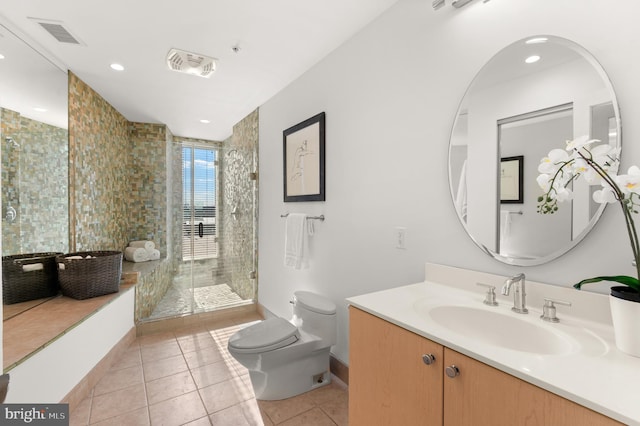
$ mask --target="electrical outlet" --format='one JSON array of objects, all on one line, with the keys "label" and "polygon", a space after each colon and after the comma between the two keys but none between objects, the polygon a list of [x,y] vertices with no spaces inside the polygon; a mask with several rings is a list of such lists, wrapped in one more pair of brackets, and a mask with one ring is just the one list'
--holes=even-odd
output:
[{"label": "electrical outlet", "polygon": [[395,232],[396,248],[399,249],[406,249],[406,228],[402,227],[397,227],[395,228]]}]

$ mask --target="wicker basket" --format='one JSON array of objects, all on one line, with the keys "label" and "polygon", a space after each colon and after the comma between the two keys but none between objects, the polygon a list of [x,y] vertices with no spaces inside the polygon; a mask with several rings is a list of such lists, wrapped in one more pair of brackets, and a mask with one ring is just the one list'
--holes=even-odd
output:
[{"label": "wicker basket", "polygon": [[[69,297],[80,300],[118,292],[122,271],[122,251],[86,251],[57,256],[59,282],[62,294]],[[73,256],[79,256],[83,259],[68,259]]]},{"label": "wicker basket", "polygon": [[58,278],[56,263],[56,256],[63,253],[46,252],[48,253],[39,253],[2,256],[2,273],[3,303],[7,305],[41,298],[51,297],[57,295],[59,291]]}]

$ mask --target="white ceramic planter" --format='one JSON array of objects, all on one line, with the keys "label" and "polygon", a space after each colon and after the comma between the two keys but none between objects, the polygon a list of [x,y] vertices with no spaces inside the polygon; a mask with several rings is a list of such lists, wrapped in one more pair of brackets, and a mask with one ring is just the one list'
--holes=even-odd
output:
[{"label": "white ceramic planter", "polygon": [[626,300],[613,296],[609,296],[613,324],[615,336],[616,346],[622,351],[628,354],[636,357],[640,357],[640,303]]}]

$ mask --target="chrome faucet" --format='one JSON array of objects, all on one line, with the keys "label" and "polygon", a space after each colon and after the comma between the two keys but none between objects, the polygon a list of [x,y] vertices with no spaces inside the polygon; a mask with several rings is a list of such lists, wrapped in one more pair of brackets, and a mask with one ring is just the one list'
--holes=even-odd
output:
[{"label": "chrome faucet", "polygon": [[514,295],[514,306],[512,307],[512,311],[523,314],[527,314],[528,312],[526,305],[525,276],[524,272],[507,279],[503,285],[501,293],[506,296],[509,295],[512,286],[515,284]]}]

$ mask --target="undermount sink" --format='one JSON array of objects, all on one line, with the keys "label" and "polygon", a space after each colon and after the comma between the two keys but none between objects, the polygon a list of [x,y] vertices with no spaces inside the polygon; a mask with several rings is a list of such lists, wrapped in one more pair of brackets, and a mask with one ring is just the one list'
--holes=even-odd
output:
[{"label": "undermount sink", "polygon": [[540,325],[517,318],[517,314],[509,315],[484,309],[465,306],[444,305],[428,308],[428,314],[434,322],[454,332],[464,336],[482,341],[482,342],[507,349],[545,355],[558,355],[572,352],[575,347],[570,337],[551,329],[541,322]]}]

